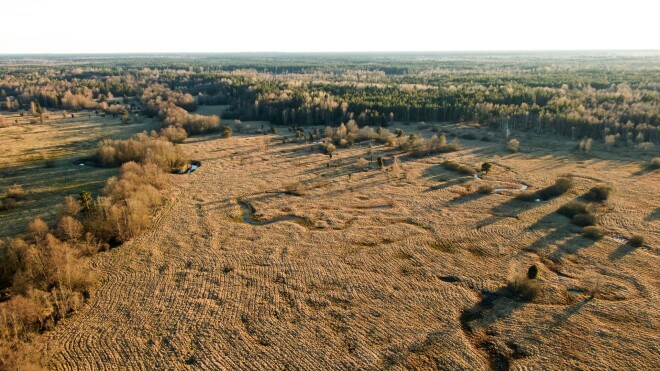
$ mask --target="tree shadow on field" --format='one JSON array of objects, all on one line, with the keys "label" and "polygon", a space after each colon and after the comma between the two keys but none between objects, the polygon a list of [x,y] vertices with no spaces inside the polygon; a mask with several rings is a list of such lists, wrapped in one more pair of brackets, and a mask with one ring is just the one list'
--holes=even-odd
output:
[{"label": "tree shadow on field", "polygon": [[577,313],[587,304],[594,298],[592,297],[587,297],[578,303],[571,306],[565,309],[561,314],[557,315],[555,320],[550,326],[551,329],[556,328],[560,326],[564,323],[572,316]]},{"label": "tree shadow on field", "polygon": [[495,323],[497,320],[509,317],[513,312],[522,307],[525,303],[524,299],[518,295],[508,286],[504,286],[493,292],[489,292],[485,291],[481,293],[481,300],[473,306],[465,310],[461,314],[460,319],[461,323],[468,332],[473,332],[471,322],[480,320],[480,327],[488,327]]},{"label": "tree shadow on field", "polygon": [[608,260],[613,261],[613,260],[617,260],[632,252],[636,250],[637,248],[630,245],[626,243],[625,243],[621,245],[617,248],[617,249],[608,255]]},{"label": "tree shadow on field", "polygon": [[553,261],[560,261],[564,255],[577,253],[579,250],[593,245],[597,241],[578,235],[570,239],[565,242],[549,255],[549,259]]},{"label": "tree shadow on field", "polygon": [[465,180],[458,178],[460,179],[453,179],[437,185],[435,186],[430,187],[422,191],[423,193],[441,190],[444,189],[449,188],[456,185],[462,184]]},{"label": "tree shadow on field", "polygon": [[[460,205],[465,204],[469,202],[478,200],[484,197],[488,196],[488,194],[483,194],[478,192],[474,192],[469,194],[456,197],[448,202],[448,204],[453,205]],[[429,190],[425,190],[425,192],[427,191]]]},{"label": "tree shadow on field", "polygon": [[540,206],[541,202],[529,202],[523,201],[513,198],[512,198],[500,204],[495,206],[491,209],[494,214],[517,215],[522,212],[530,210],[536,207]]},{"label": "tree shadow on field", "polygon": [[647,216],[643,219],[646,221],[651,221],[660,220],[660,207],[657,208]]}]

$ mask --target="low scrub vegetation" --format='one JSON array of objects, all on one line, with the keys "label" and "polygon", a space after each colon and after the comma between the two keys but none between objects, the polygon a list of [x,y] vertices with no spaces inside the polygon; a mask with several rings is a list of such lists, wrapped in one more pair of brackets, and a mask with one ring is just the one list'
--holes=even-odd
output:
[{"label": "low scrub vegetation", "polygon": [[572,188],[573,183],[571,178],[564,177],[556,179],[555,183],[545,188],[541,189],[537,191],[527,191],[518,193],[516,199],[523,201],[548,200],[562,195]]},{"label": "low scrub vegetation", "polygon": [[452,152],[461,150],[461,146],[457,139],[455,139],[448,144],[444,134],[440,135],[441,136],[433,135],[430,140],[419,139],[415,142],[411,143],[411,155],[414,157],[422,157],[442,153]]},{"label": "low scrub vegetation", "polygon": [[125,140],[105,140],[100,143],[97,152],[97,159],[100,164],[104,166],[117,166],[127,162],[152,163],[157,165],[162,169],[169,172],[173,172],[184,168],[189,164],[181,148],[167,139],[167,137],[159,136],[153,131],[151,135],[144,132],[138,134],[132,138]]},{"label": "low scrub vegetation", "polygon": [[478,187],[477,192],[481,194],[490,194],[492,193],[494,189],[492,186],[488,185],[482,185]]},{"label": "low scrub vegetation", "polygon": [[171,142],[176,144],[181,143],[187,138],[188,134],[185,129],[172,125],[165,128],[161,129],[160,136],[165,138]]},{"label": "low scrub vegetation", "polygon": [[471,166],[470,165],[462,164],[454,160],[447,160],[442,163],[442,167],[448,170],[457,172],[461,174],[467,175],[471,175],[476,173],[476,170]]},{"label": "low scrub vegetation", "polygon": [[649,161],[648,167],[653,170],[658,169],[660,169],[660,157],[656,157]]},{"label": "low scrub vegetation", "polygon": [[[87,192],[82,192],[77,199],[71,196],[67,197],[53,225],[49,225],[40,219],[35,219],[27,225],[24,237],[0,240],[0,289],[9,296],[0,303],[0,365],[11,364],[18,348],[32,338],[33,334],[51,329],[58,321],[79,309],[97,282],[96,274],[86,259],[113,245],[121,244],[151,226],[153,210],[162,204],[163,196],[162,192],[168,184],[165,171],[187,163],[176,145],[154,134],[143,133],[126,141],[103,141],[99,147],[99,158],[109,165],[122,163],[119,177],[109,178],[101,195],[95,198]],[[1,205],[24,199],[27,193],[19,186],[13,186],[8,191]]]}]

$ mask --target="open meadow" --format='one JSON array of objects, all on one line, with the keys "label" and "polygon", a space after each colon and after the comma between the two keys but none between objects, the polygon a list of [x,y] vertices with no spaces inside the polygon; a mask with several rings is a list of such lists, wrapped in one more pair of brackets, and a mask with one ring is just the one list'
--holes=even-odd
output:
[{"label": "open meadow", "polygon": [[[658,258],[660,219],[659,172],[645,170],[643,162],[614,159],[600,146],[587,156],[540,136],[528,135],[524,140],[528,149],[512,154],[501,141],[461,140],[461,151],[416,159],[373,141],[337,151],[331,158],[318,152],[315,144],[299,141],[289,132],[282,135],[237,135],[227,139],[212,136],[190,139],[181,146],[203,165],[191,174],[168,175],[172,190],[153,227],[143,235],[93,259],[92,263],[101,273],[100,284],[86,306],[44,336],[40,348],[53,369],[187,369],[306,369],[327,368],[358,369],[406,368],[425,369],[520,369],[531,368],[652,369],[659,363]],[[591,187],[605,182],[615,190],[609,200],[589,205],[607,234],[599,241],[584,236],[557,208],[584,195]],[[542,189],[561,177],[572,177],[572,189],[554,199],[528,202],[514,198],[525,185],[531,191]],[[532,264],[539,268],[532,300],[524,298],[515,288]],[[486,161],[493,165],[487,173],[463,175],[440,166],[447,159],[478,168]],[[642,246],[633,247],[627,242],[634,233],[646,237]],[[449,125],[446,130],[487,132],[467,125]],[[382,167],[377,157],[388,159]],[[478,191],[485,184],[490,192]]]}]

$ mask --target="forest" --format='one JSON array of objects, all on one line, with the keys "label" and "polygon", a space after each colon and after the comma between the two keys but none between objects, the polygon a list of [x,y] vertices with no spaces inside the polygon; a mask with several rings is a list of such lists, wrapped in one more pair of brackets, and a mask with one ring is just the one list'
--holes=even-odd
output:
[{"label": "forest", "polygon": [[4,110],[39,114],[50,109],[80,110],[91,109],[114,115],[138,112],[149,117],[157,116],[166,123],[175,123],[193,133],[202,133],[220,129],[220,123],[191,114],[200,105],[230,105],[221,118],[242,121],[263,120],[277,126],[334,125],[354,119],[358,125],[387,127],[395,122],[477,122],[481,125],[498,131],[549,133],[577,140],[583,138],[602,141],[613,147],[650,146],[659,142],[660,108],[660,82],[659,57],[654,53],[626,54],[607,53],[586,55],[575,52],[528,54],[518,53],[478,54],[349,54],[259,54],[167,56],[78,56],[19,59],[6,57],[0,59],[0,99]]}]

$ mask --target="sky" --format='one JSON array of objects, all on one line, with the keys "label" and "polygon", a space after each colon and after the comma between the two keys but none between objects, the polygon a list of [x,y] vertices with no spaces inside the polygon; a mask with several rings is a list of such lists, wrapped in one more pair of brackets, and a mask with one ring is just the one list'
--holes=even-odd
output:
[{"label": "sky", "polygon": [[632,49],[660,49],[660,31],[658,19],[660,4],[657,0],[594,1],[578,0],[525,0],[384,1],[340,0],[325,1],[279,0],[245,0],[223,1],[219,0],[155,1],[125,0],[102,1],[90,0],[5,0],[0,6],[0,54],[47,53],[147,53],[170,52],[349,52],[374,51],[575,50]]}]

